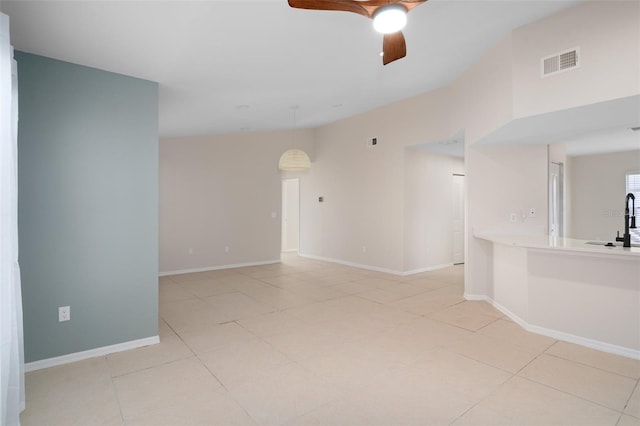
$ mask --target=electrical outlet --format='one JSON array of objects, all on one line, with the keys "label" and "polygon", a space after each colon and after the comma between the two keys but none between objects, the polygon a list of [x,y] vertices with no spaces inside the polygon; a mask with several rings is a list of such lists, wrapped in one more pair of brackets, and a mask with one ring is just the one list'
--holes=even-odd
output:
[{"label": "electrical outlet", "polygon": [[362,248],[362,252],[365,253],[367,252],[367,247],[363,245]]},{"label": "electrical outlet", "polygon": [[536,217],[536,209],[533,207],[531,207],[528,212],[529,217],[532,218]]},{"label": "electrical outlet", "polygon": [[513,222],[517,222],[518,217],[517,213],[511,213],[510,216],[510,221]]},{"label": "electrical outlet", "polygon": [[188,248],[188,254],[191,255],[195,252],[194,251],[193,248]]},{"label": "electrical outlet", "polygon": [[224,249],[225,253],[229,253],[230,249],[229,246],[225,246]]},{"label": "electrical outlet", "polygon": [[62,307],[58,307],[58,321],[60,322],[69,321],[70,319],[70,306],[66,306]]}]

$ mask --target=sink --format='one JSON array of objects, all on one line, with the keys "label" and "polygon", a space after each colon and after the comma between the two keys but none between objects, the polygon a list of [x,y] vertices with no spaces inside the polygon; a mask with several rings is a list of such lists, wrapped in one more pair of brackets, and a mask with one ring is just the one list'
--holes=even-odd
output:
[{"label": "sink", "polygon": [[[622,243],[618,242],[598,241],[589,241],[585,244],[607,246],[607,244],[612,243],[614,244],[614,247],[622,247]],[[640,247],[640,244],[635,243],[631,243],[631,247]]]}]

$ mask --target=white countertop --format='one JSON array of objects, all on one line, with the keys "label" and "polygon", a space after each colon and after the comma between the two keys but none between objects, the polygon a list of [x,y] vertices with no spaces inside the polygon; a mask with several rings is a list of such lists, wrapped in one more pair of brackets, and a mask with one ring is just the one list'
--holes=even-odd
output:
[{"label": "white countertop", "polygon": [[623,247],[621,242],[612,241],[615,247],[606,247],[605,245],[608,241],[599,242],[602,244],[588,244],[589,240],[582,240],[558,237],[552,237],[544,235],[516,235],[493,233],[474,233],[475,237],[495,243],[517,247],[538,249],[557,250],[595,254],[616,255],[640,257],[640,247],[633,247],[627,248]]}]

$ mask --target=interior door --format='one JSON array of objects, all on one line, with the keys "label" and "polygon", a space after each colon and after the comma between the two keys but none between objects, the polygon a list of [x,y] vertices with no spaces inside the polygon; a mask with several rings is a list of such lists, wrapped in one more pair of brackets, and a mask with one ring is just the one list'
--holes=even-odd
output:
[{"label": "interior door", "polygon": [[453,264],[460,264],[464,263],[464,241],[465,236],[464,219],[464,175],[454,174],[453,177],[453,210],[452,214],[453,220]]},{"label": "interior door", "polygon": [[563,163],[555,163],[551,162],[549,166],[549,235],[557,237],[564,237],[564,210],[563,167]]},{"label": "interior door", "polygon": [[297,251],[299,247],[299,179],[295,178],[293,179],[285,179],[282,183],[282,251]]}]

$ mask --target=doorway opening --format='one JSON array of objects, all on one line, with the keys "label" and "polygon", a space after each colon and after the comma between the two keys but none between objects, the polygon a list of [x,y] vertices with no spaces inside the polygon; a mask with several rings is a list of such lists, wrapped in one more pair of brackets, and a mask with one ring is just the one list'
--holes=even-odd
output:
[{"label": "doorway opening", "polygon": [[299,231],[300,221],[299,214],[300,210],[299,189],[299,178],[282,179],[282,212],[281,216],[282,220],[282,241],[281,248],[282,252],[297,252],[299,248]]}]

